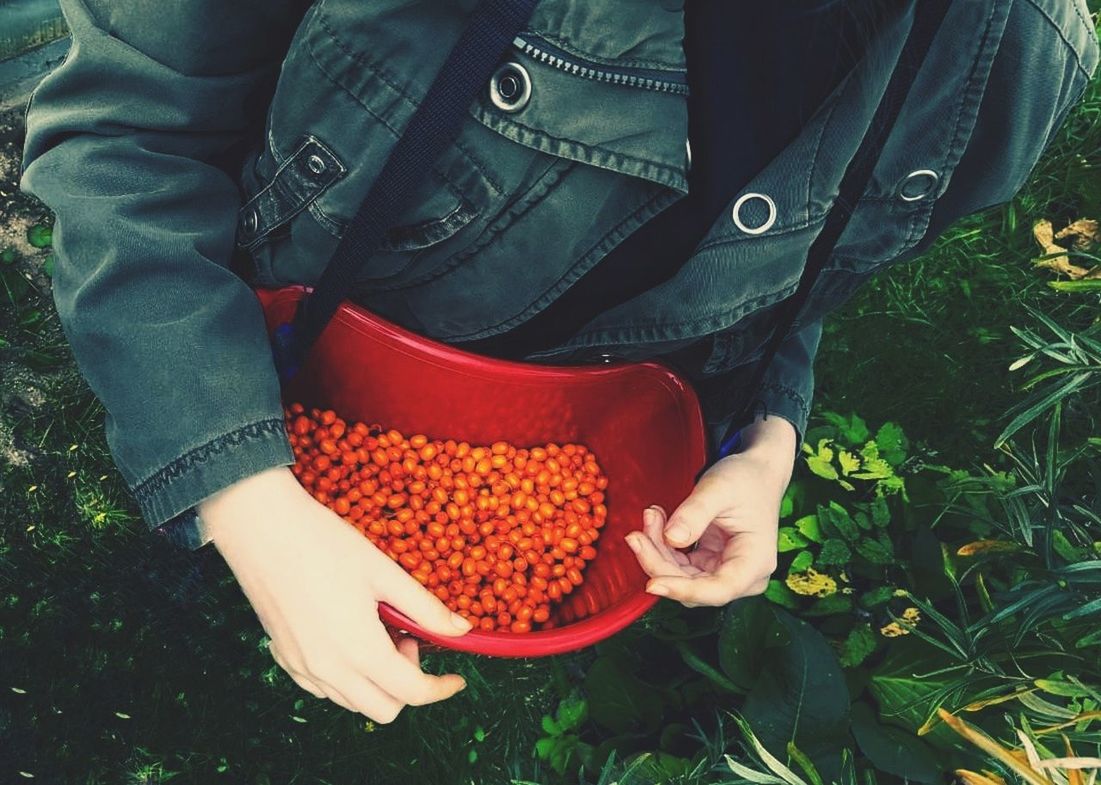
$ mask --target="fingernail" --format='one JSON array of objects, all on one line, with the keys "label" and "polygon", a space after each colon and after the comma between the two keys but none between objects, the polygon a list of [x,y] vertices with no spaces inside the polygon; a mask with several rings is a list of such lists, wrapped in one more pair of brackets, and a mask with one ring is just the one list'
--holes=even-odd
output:
[{"label": "fingernail", "polygon": [[667,539],[673,542],[679,543],[687,541],[690,534],[688,529],[684,525],[676,524],[667,529],[665,533]]},{"label": "fingernail", "polygon": [[454,627],[464,632],[468,632],[472,628],[472,624],[466,619],[456,613],[451,613],[451,621]]},{"label": "fingernail", "polygon": [[669,591],[667,587],[661,584],[653,584],[646,588],[648,592],[659,596],[668,596]]}]

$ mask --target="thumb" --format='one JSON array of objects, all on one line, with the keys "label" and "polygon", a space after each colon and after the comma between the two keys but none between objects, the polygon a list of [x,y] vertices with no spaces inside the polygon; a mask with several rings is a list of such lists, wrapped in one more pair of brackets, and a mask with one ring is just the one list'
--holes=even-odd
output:
[{"label": "thumb", "polygon": [[669,518],[664,528],[664,538],[670,545],[680,548],[694,544],[715,518],[730,504],[722,484],[712,481],[701,480],[688,497],[677,508]]},{"label": "thumb", "polygon": [[442,601],[420,584],[401,567],[383,555],[380,561],[377,580],[373,581],[379,600],[385,602],[406,615],[423,628],[438,635],[452,637],[468,633],[473,626],[460,615],[449,610]]}]

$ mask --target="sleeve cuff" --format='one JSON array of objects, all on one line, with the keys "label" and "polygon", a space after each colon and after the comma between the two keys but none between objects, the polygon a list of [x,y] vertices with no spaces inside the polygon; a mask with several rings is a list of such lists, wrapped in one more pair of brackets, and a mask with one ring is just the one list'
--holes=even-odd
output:
[{"label": "sleeve cuff", "polygon": [[143,517],[151,529],[156,529],[185,547],[199,547],[203,542],[194,543],[202,530],[192,511],[202,500],[239,480],[275,466],[290,465],[295,461],[282,417],[252,422],[232,432],[221,435],[186,453],[131,489]]}]

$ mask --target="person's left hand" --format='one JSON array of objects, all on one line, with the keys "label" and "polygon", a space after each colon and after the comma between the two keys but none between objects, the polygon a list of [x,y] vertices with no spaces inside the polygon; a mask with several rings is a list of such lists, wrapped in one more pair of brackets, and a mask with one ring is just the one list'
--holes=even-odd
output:
[{"label": "person's left hand", "polygon": [[[754,423],[742,431],[744,449],[719,461],[704,473],[687,499],[667,518],[664,510],[654,505],[643,512],[643,532],[634,531],[625,537],[650,579],[647,592],[674,599],[689,607],[723,605],[740,597],[763,593],[777,564],[778,519],[781,502],[793,470],[796,442],[795,428],[783,418],[772,417]],[[696,544],[696,548],[687,552],[676,550]]]}]

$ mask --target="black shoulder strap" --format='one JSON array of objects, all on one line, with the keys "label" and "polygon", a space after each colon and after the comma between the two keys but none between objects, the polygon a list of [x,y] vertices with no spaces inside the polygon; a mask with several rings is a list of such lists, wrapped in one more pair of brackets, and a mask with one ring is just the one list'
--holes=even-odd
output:
[{"label": "black shoulder strap", "polygon": [[821,270],[830,257],[840,237],[850,220],[860,196],[865,190],[891,130],[936,34],[951,4],[951,0],[915,0],[915,17],[908,37],[881,101],[855,155],[848,164],[839,187],[839,195],[827,215],[823,228],[809,248],[807,260],[795,292],[780,305],[776,318],[776,324],[765,346],[763,355],[754,368],[750,383],[745,387],[746,395],[718,447],[716,460],[736,450],[739,430],[751,420],[763,405],[758,394],[766,372],[807,299]]},{"label": "black shoulder strap", "polygon": [[300,301],[293,321],[277,327],[273,341],[273,353],[277,369],[284,380],[291,378],[353,285],[358,268],[379,248],[385,233],[399,219],[417,185],[426,179],[434,162],[457,134],[471,101],[487,85],[500,58],[530,18],[537,0],[483,0],[470,15],[468,24],[407,125],[347,229],[312,293]]}]

